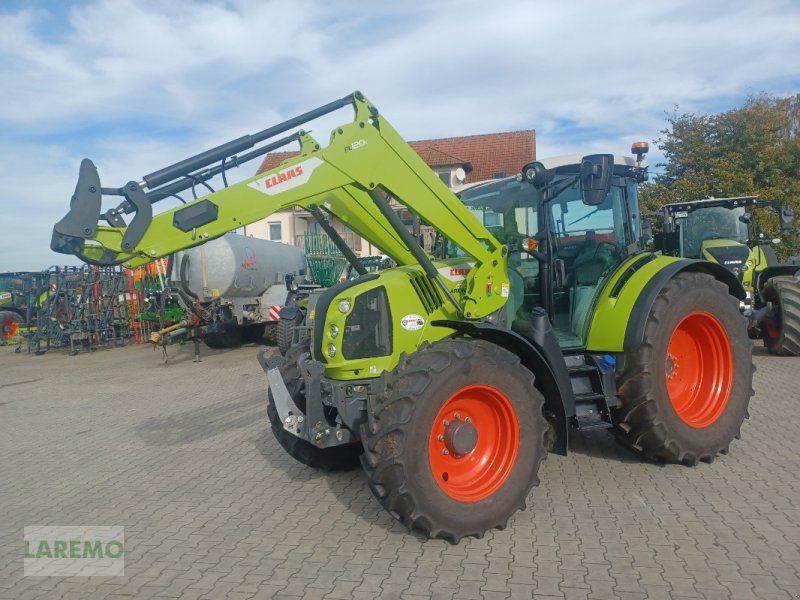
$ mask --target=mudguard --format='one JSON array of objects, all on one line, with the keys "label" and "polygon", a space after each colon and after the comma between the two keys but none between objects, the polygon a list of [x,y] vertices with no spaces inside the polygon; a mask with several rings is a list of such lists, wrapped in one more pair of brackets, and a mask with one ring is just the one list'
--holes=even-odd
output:
[{"label": "mudguard", "polygon": [[621,266],[605,287],[597,303],[589,330],[587,349],[591,352],[623,352],[638,345],[643,339],[645,324],[656,298],[668,281],[681,272],[699,272],[708,274],[727,285],[731,295],[743,301],[746,297],[745,289],[733,273],[720,265],[705,260],[685,259],[651,254],[637,255]]}]

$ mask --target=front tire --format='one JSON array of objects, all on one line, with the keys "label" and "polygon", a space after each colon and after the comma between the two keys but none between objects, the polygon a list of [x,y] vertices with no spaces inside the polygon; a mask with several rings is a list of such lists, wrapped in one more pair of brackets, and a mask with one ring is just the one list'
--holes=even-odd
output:
[{"label": "front tire", "polygon": [[619,379],[618,387],[623,406],[614,413],[618,440],[655,460],[695,465],[699,461],[712,462],[718,453],[727,453],[732,440],[739,437],[741,425],[746,417],[752,390],[753,365],[751,351],[752,343],[748,338],[745,319],[740,313],[736,299],[730,295],[726,286],[708,275],[699,273],[681,273],[668,282],[656,298],[646,324],[643,342],[625,353],[625,367]]},{"label": "front tire", "polygon": [[800,279],[793,276],[778,276],[770,279],[764,287],[762,294],[765,301],[773,304],[776,322],[772,324],[762,324],[761,329],[765,346],[770,353],[778,355],[791,356],[800,356]]},{"label": "front tire", "polygon": [[538,482],[539,465],[546,455],[545,442],[548,425],[542,413],[544,398],[535,387],[532,373],[521,365],[517,356],[491,343],[463,338],[440,341],[403,357],[393,372],[386,374],[386,391],[378,400],[370,426],[362,426],[362,440],[365,446],[362,462],[374,495],[393,516],[410,528],[418,529],[430,537],[442,537],[454,543],[469,535],[480,537],[491,528],[504,528],[512,514],[524,507],[529,492]]}]

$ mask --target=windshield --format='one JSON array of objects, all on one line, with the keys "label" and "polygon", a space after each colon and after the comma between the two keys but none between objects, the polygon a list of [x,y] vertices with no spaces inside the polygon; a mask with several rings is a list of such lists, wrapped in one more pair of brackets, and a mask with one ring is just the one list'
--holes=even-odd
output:
[{"label": "windshield", "polygon": [[[528,183],[517,181],[513,178],[506,178],[469,188],[458,194],[461,200],[497,240],[516,249],[516,242],[525,237],[535,235],[538,229],[536,208],[539,200],[540,193]],[[452,258],[466,255],[452,242],[447,249],[447,256]]]},{"label": "windshield", "polygon": [[621,196],[621,188],[613,185],[602,204],[593,206],[582,203],[579,187],[575,185],[565,190],[550,203],[552,232],[555,236],[557,245],[561,246],[582,240],[588,236],[592,236],[599,242],[605,242],[623,248],[627,245],[626,225],[626,217]]},{"label": "windshield", "polygon": [[682,254],[686,256],[699,255],[703,241],[711,239],[727,239],[746,244],[748,237],[747,224],[739,218],[745,215],[745,206],[726,207],[722,206],[709,206],[682,213],[676,211],[676,220],[680,227],[680,235],[683,248]]}]

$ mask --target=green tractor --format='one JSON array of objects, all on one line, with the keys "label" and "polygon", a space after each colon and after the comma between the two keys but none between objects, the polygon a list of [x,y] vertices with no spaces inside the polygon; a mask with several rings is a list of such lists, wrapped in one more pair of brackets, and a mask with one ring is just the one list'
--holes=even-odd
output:
[{"label": "green tractor", "polygon": [[[651,459],[695,465],[727,452],[747,415],[753,372],[751,346],[738,302],[746,297],[740,281],[730,270],[710,261],[657,255],[642,249],[637,184],[647,176],[641,161],[604,154],[526,164],[517,178],[492,181],[455,196],[364,96],[358,92],[255,134],[242,137],[115,188],[102,188],[94,164],[84,159],[69,213],[53,228],[52,250],[77,255],[89,263],[136,265],[196,244],[281,210],[300,206],[315,217],[359,275],[310,295],[306,327],[284,358],[266,350],[258,355],[268,380],[267,414],[278,443],[299,462],[326,470],[362,465],[375,498],[399,521],[428,535],[455,541],[504,525],[525,503],[547,452],[566,454],[570,432],[605,427],[624,443]],[[153,204],[235,165],[294,141],[301,152],[274,169],[155,215]],[[329,224],[335,217],[384,253],[396,266],[370,273]],[[353,120],[334,129],[326,147],[302,130],[250,151],[256,145],[342,107],[353,107]],[[400,218],[398,209],[408,211],[440,233],[436,252],[426,252]],[[101,213],[101,196],[121,195],[120,205]]]},{"label": "green tractor", "polygon": [[800,264],[780,264],[772,247],[780,239],[768,239],[757,228],[756,210],[777,212],[781,231],[792,229],[793,214],[790,207],[777,205],[754,196],[729,198],[714,198],[670,204],[663,207],[663,232],[655,236],[656,248],[666,255],[705,259],[721,265],[730,270],[744,286],[747,296],[741,307],[748,320],[748,331],[752,339],[761,339],[769,352],[780,355],[800,356]]}]

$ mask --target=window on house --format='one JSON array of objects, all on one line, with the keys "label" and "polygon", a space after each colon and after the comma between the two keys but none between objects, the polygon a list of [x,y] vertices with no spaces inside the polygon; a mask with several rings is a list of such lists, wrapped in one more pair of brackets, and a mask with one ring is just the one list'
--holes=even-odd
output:
[{"label": "window on house", "polygon": [[448,172],[439,172],[438,175],[441,180],[449,187],[450,187],[451,183],[451,175],[450,171],[446,171]]},{"label": "window on house", "polygon": [[281,241],[282,237],[282,230],[280,222],[268,222],[269,228],[269,240],[274,241]]}]

